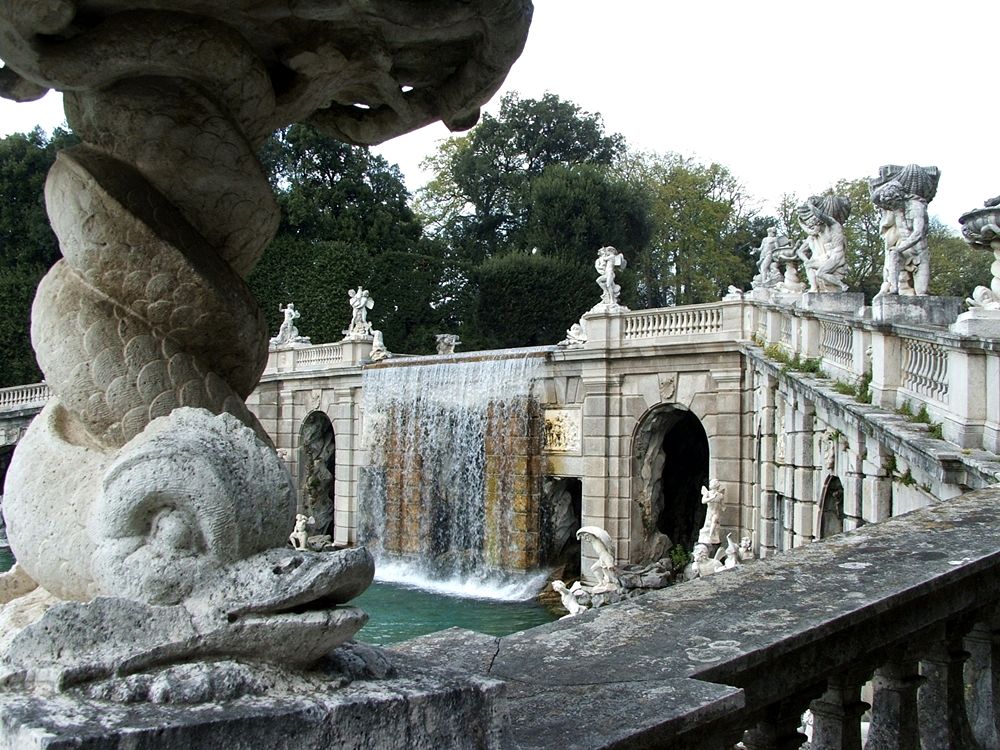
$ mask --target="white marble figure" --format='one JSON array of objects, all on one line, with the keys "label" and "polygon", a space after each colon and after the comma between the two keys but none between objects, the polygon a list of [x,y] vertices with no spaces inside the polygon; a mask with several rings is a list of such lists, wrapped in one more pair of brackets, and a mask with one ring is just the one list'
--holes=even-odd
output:
[{"label": "white marble figure", "polygon": [[284,317],[277,336],[270,338],[270,346],[285,346],[295,344],[310,344],[310,338],[300,336],[297,328],[294,323],[301,315],[299,311],[294,308],[294,304],[290,302],[286,307],[279,306],[279,312],[282,312]]},{"label": "white marble figure", "polygon": [[583,320],[572,324],[570,328],[566,331],[566,338],[557,344],[567,348],[581,348],[586,344],[587,336]]},{"label": "white marble figure", "polygon": [[436,334],[436,349],[438,355],[450,355],[455,353],[455,347],[461,343],[458,334]]},{"label": "white marble figure", "polygon": [[551,586],[554,591],[559,594],[562,605],[569,613],[560,619],[564,619],[575,616],[587,610],[588,607],[580,603],[575,596],[575,592],[581,589],[581,585],[578,581],[574,583],[572,587],[567,587],[562,580],[557,579],[552,581]]},{"label": "white marble figure", "polygon": [[751,282],[754,288],[775,286],[783,279],[775,258],[776,253],[780,255],[786,254],[791,248],[790,242],[787,236],[779,233],[777,227],[768,227],[766,236],[762,239],[760,247],[755,251],[758,255],[758,273]]},{"label": "white marble figure", "polygon": [[694,580],[695,578],[706,577],[725,569],[724,563],[710,557],[709,546],[705,544],[699,543],[694,546],[691,562],[684,569],[683,576],[686,581]]},{"label": "white marble figure", "polygon": [[725,547],[721,547],[716,551],[715,560],[722,562],[725,569],[731,569],[739,566],[740,562],[739,555],[739,547],[737,543],[733,541],[732,534],[728,532],[726,536],[727,543]]},{"label": "white marble figure", "polygon": [[829,195],[811,197],[797,208],[800,225],[807,235],[796,249],[806,273],[811,292],[845,292],[848,286],[842,281],[847,268],[846,251],[846,241],[842,224],[850,216],[851,204],[848,199],[840,196]]},{"label": "white marble figure", "polygon": [[776,247],[773,256],[773,263],[784,267],[784,272],[780,281],[773,287],[776,292],[784,294],[795,295],[800,294],[806,290],[806,285],[799,280],[798,269],[801,259],[795,246],[790,245],[780,247]]},{"label": "white marble figure", "polygon": [[294,529],[289,536],[289,542],[294,549],[303,550],[309,548],[309,537],[307,527],[315,523],[314,517],[296,513]]},{"label": "white marble figure", "polygon": [[740,288],[734,285],[729,285],[727,289],[727,293],[722,297],[722,301],[738,301],[743,299],[745,293]]},{"label": "white marble figure", "polygon": [[373,362],[377,362],[392,356],[391,352],[385,346],[381,330],[373,330],[372,333],[373,338],[372,347],[369,358]]},{"label": "white marble figure", "polygon": [[737,552],[739,563],[745,563],[756,559],[752,546],[752,540],[750,536],[743,536],[740,541]]},{"label": "white marble figure", "polygon": [[702,499],[702,504],[706,505],[706,516],[704,524],[699,533],[698,543],[715,545],[720,543],[719,529],[722,505],[725,499],[725,489],[721,485],[718,479],[711,479],[707,487],[703,487],[701,491]]},{"label": "white marble figure", "polygon": [[614,246],[606,246],[599,249],[597,258],[595,262],[595,269],[598,273],[597,283],[602,291],[601,301],[593,310],[618,311],[625,309],[619,304],[620,286],[615,281],[615,268],[623,270],[628,266],[625,258]]},{"label": "white marble figure", "polygon": [[348,327],[344,332],[347,339],[354,340],[369,340],[372,335],[372,325],[367,319],[367,311],[373,308],[374,304],[367,289],[360,286],[358,288],[349,290],[349,299],[352,310],[352,317]]},{"label": "white marble figure", "polygon": [[598,557],[597,561],[591,566],[591,570],[597,575],[598,584],[590,589],[591,593],[599,593],[620,590],[620,584],[614,555],[611,551],[614,545],[608,533],[602,528],[594,526],[585,526],[577,530],[576,535],[577,539],[589,542]]},{"label": "white marble figure", "polygon": [[885,249],[882,286],[876,298],[887,294],[912,296],[929,294],[930,254],[928,242],[929,219],[927,206],[936,194],[940,173],[936,167],[923,167],[911,164],[904,167],[889,165],[880,168],[880,177],[870,180],[872,203],[881,210],[880,231],[882,235]]}]

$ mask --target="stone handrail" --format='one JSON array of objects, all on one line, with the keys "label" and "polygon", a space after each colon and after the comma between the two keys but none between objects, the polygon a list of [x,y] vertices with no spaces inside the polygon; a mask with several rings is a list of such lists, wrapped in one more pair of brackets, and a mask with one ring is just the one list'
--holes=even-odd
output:
[{"label": "stone handrail", "polygon": [[52,395],[48,385],[44,382],[17,386],[0,389],[0,410],[7,411],[43,406]]},{"label": "stone handrail", "polygon": [[800,360],[819,359],[819,369],[829,377],[849,385],[870,381],[873,403],[887,409],[916,413],[925,407],[931,421],[942,425],[944,438],[964,448],[981,448],[993,452],[1000,452],[1000,413],[987,394],[992,372],[1000,372],[1000,349],[996,342],[960,335],[943,326],[879,323],[859,314],[812,310],[784,304],[757,303],[753,312],[755,338],[763,347],[776,343],[789,358],[797,356]]},{"label": "stone handrail", "polygon": [[721,306],[715,303],[704,305],[694,305],[675,308],[664,308],[626,313],[623,318],[622,335],[624,340],[678,336],[688,336],[719,332],[723,330],[723,314]]},{"label": "stone handrail", "polygon": [[339,343],[330,343],[294,350],[295,370],[301,369],[324,368],[339,363],[343,360],[343,346]]},{"label": "stone handrail", "polygon": [[747,748],[798,748],[805,740],[798,730],[804,710],[812,710],[812,749],[861,748],[862,685],[871,680],[873,688],[868,747],[997,747],[1000,704],[995,693],[1000,670],[1000,638],[997,615],[1000,592],[1000,488],[978,491],[729,571],[499,639],[463,631],[447,631],[400,645],[399,651],[483,674],[506,682],[513,743],[520,748],[724,748],[742,740]]}]

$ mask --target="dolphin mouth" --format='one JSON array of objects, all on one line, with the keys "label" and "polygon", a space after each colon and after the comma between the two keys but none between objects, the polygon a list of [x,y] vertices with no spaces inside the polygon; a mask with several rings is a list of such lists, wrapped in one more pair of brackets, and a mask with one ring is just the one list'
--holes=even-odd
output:
[{"label": "dolphin mouth", "polygon": [[374,577],[374,559],[364,547],[328,552],[317,552],[279,548],[267,550],[227,566],[203,591],[196,590],[183,604],[190,610],[206,608],[232,623],[251,618],[284,616],[282,619],[335,609],[361,594],[371,583]]}]

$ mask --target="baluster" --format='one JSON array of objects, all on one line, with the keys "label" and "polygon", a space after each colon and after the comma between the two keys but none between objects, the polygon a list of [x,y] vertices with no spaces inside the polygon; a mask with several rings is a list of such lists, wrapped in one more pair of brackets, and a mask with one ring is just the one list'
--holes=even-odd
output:
[{"label": "baluster", "polygon": [[966,635],[965,644],[971,655],[967,668],[968,698],[967,706],[973,734],[983,748],[1000,748],[1000,622],[995,611],[990,617],[979,623]]},{"label": "baluster", "polygon": [[872,719],[865,750],[920,750],[917,707],[917,690],[922,679],[919,675],[917,661],[910,658],[890,660],[875,671],[873,679]]},{"label": "baluster", "polygon": [[924,747],[939,750],[964,750],[975,746],[966,710],[964,683],[964,664],[970,655],[963,647],[963,638],[969,627],[968,623],[955,622],[940,627],[939,631],[932,639],[921,660],[920,669],[924,681],[918,689],[919,723],[921,739]]},{"label": "baluster", "polygon": [[823,696],[809,704],[813,715],[813,726],[811,746],[814,750],[861,750],[861,716],[870,706],[860,699],[861,686],[868,675],[835,675],[828,680],[827,689]]}]

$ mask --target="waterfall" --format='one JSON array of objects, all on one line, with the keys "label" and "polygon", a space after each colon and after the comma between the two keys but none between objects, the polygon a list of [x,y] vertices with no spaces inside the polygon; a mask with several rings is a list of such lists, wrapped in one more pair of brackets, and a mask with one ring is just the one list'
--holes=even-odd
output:
[{"label": "waterfall", "polygon": [[521,352],[506,352],[495,356],[411,365],[402,360],[364,369],[362,381],[363,440],[369,454],[368,466],[363,467],[358,495],[359,539],[376,556],[378,578],[402,581],[457,594],[509,598],[529,596],[542,584],[538,576],[512,576],[510,572],[537,568],[540,479],[540,434],[537,402],[531,398],[531,389],[542,368],[542,357]]}]

